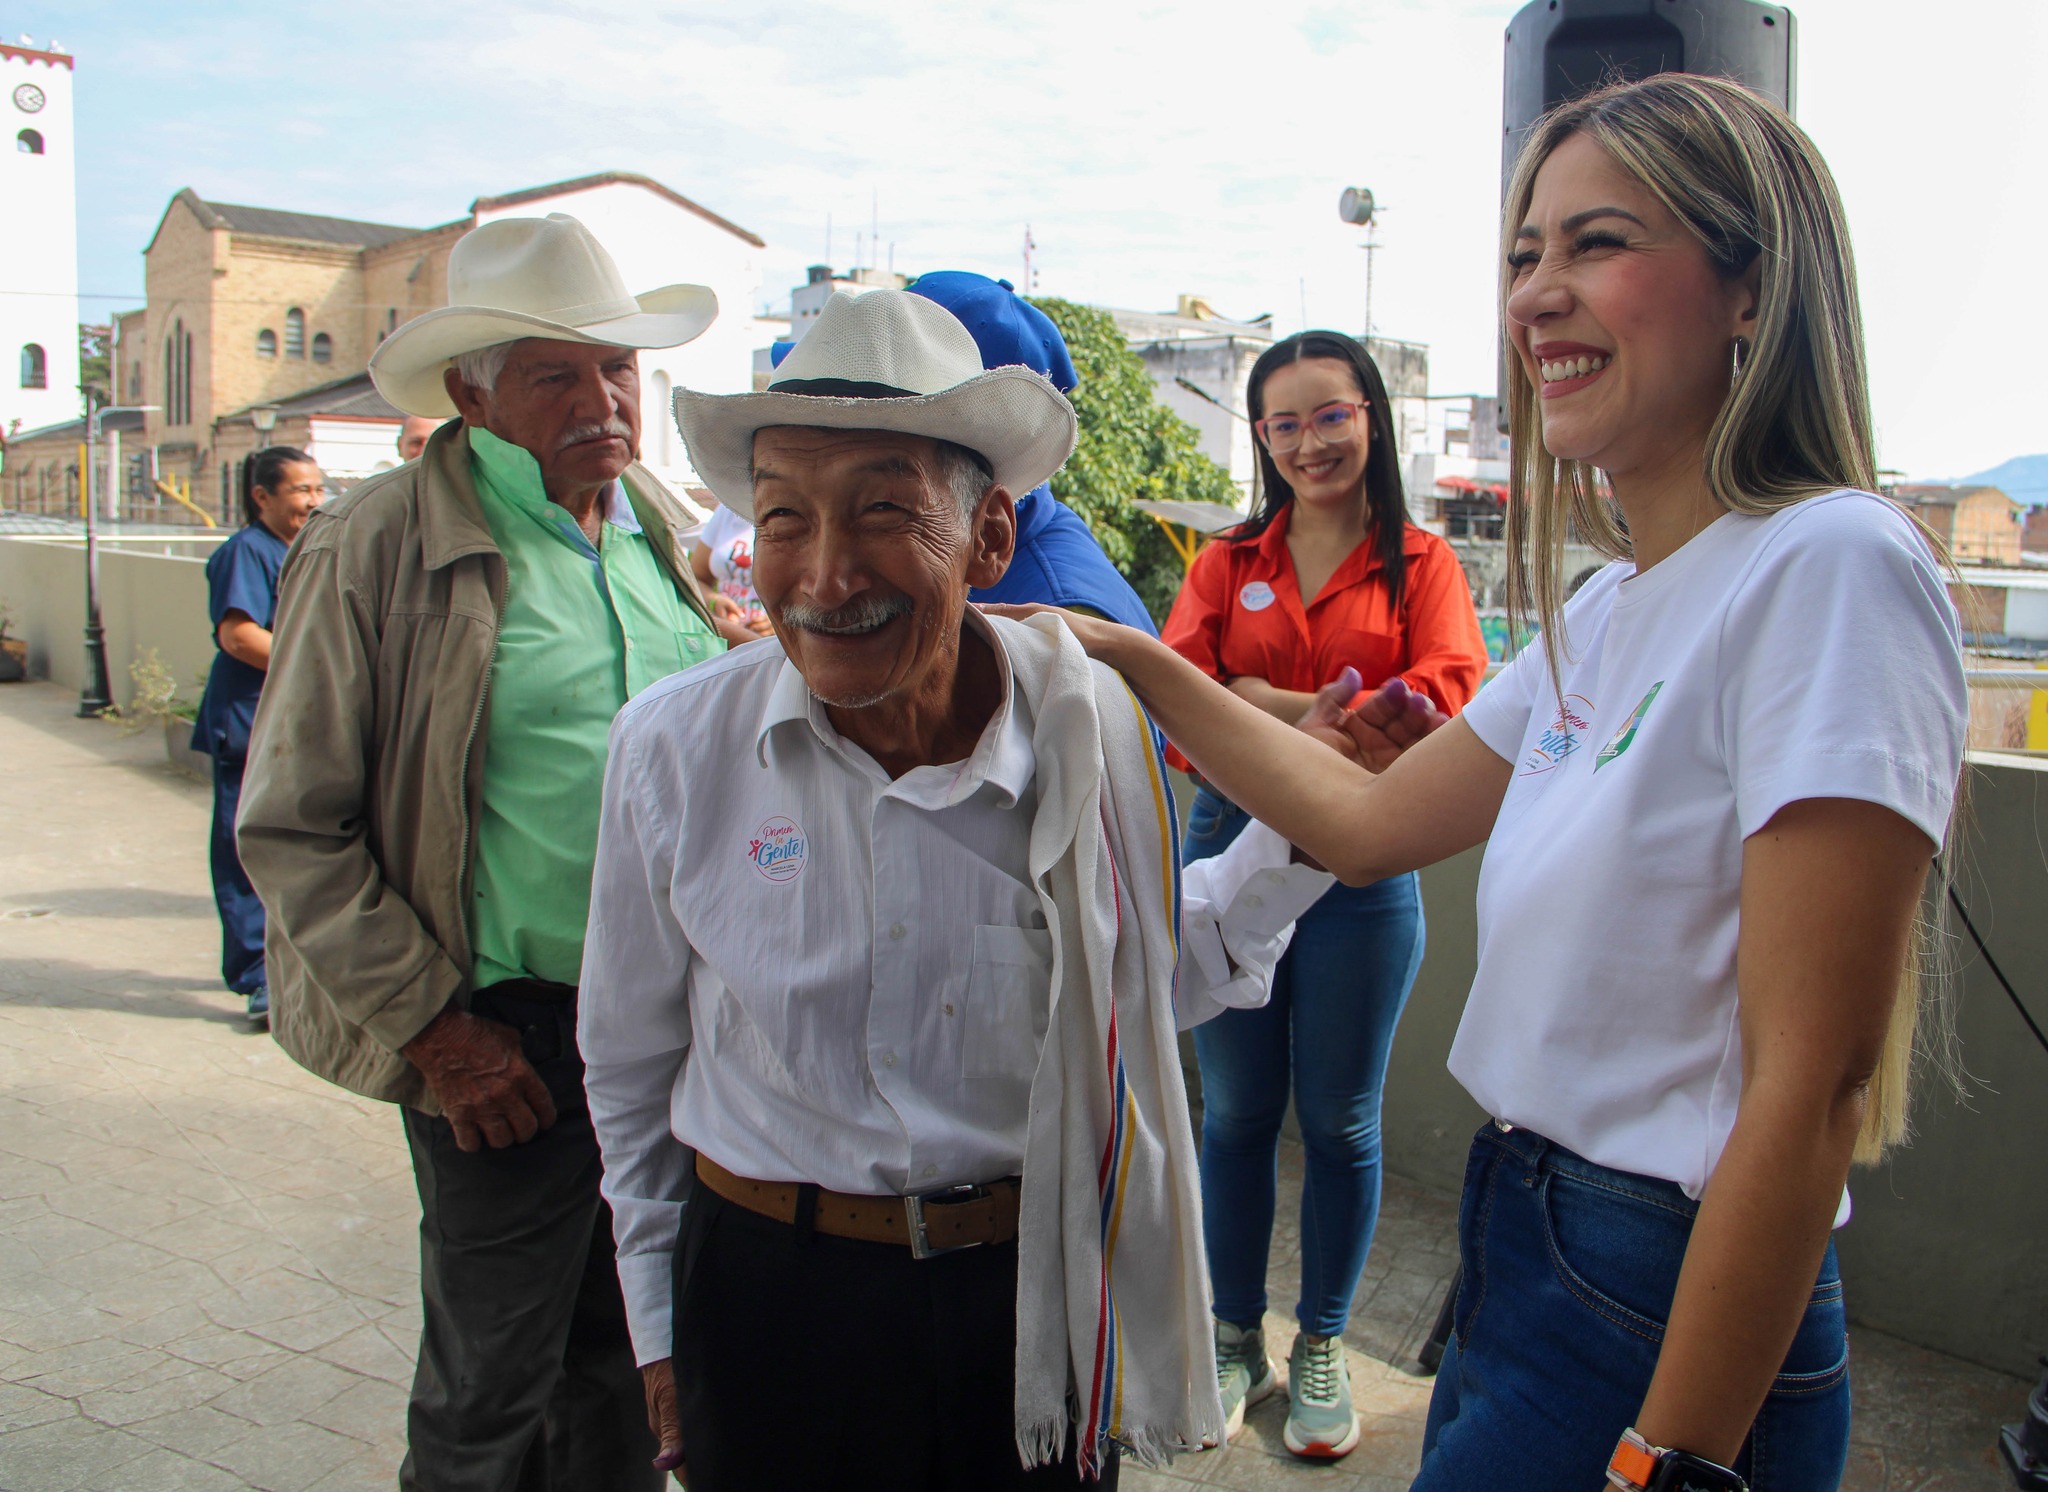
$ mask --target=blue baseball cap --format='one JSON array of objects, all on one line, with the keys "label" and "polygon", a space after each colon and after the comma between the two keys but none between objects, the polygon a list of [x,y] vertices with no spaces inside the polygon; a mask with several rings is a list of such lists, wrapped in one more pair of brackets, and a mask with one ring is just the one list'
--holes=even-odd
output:
[{"label": "blue baseball cap", "polygon": [[1016,294],[1011,282],[964,271],[939,271],[923,274],[906,288],[945,307],[970,331],[978,347],[985,369],[1021,365],[1046,376],[1062,394],[1071,392],[1079,381],[1059,328],[1041,311]]}]

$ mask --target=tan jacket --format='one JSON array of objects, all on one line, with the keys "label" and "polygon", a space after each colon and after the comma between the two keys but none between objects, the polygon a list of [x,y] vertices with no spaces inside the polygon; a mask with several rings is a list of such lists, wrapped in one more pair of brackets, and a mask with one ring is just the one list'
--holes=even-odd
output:
[{"label": "tan jacket", "polygon": [[[435,432],[419,460],[367,481],[314,512],[286,558],[280,581],[270,668],[253,727],[238,823],[240,856],[268,914],[266,953],[273,1035],[308,1071],[360,1094],[433,1112],[438,1108],[419,1071],[397,1051],[451,1001],[466,1001],[472,957],[468,925],[474,825],[480,809],[487,688],[507,574],[472,482],[467,429],[457,421]],[[678,536],[687,515],[648,470],[636,464],[623,477],[632,507],[686,605],[710,622]]]}]

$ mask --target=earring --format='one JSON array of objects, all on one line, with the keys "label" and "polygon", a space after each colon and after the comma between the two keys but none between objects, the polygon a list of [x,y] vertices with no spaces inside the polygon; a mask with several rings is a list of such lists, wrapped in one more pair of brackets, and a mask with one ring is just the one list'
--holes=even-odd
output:
[{"label": "earring", "polygon": [[1731,358],[1731,383],[1739,379],[1743,370],[1745,352],[1748,344],[1745,338],[1739,336],[1733,339]]}]

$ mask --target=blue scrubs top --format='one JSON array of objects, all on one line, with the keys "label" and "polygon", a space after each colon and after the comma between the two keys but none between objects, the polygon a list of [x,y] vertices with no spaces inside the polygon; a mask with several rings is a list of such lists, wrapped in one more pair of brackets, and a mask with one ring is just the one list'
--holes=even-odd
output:
[{"label": "blue scrubs top", "polygon": [[[209,586],[209,612],[217,649],[220,622],[232,611],[241,612],[267,630],[273,626],[279,575],[289,545],[260,522],[242,528],[214,552],[205,565]],[[244,760],[265,672],[217,650],[195,720],[192,746],[225,761]]]},{"label": "blue scrubs top", "polygon": [[1084,609],[1156,636],[1157,628],[1134,589],[1115,568],[1082,518],[1041,484],[1016,502],[1017,537],[1011,566],[995,586],[970,591],[971,600],[1011,604],[1037,603]]}]

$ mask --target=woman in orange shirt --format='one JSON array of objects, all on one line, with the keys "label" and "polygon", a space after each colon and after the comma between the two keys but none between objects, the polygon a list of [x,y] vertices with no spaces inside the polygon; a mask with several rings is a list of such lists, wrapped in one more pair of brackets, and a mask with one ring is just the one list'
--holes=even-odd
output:
[{"label": "woman in orange shirt", "polygon": [[[1330,1459],[1349,1453],[1358,1437],[1341,1337],[1374,1230],[1380,1200],[1380,1099],[1393,1033],[1423,955],[1424,923],[1416,875],[1409,873],[1359,888],[1334,887],[1298,923],[1265,1008],[1230,1011],[1195,1029],[1204,1100],[1201,1173],[1220,1382],[1230,1431],[1278,1385],[1261,1329],[1275,1199],[1278,1132],[1291,1094],[1305,1144],[1299,1333],[1290,1356],[1287,1446],[1299,1455]],[[1307,711],[1316,689],[1353,667],[1369,690],[1397,679],[1448,715],[1460,709],[1481,683],[1487,655],[1461,565],[1447,543],[1408,521],[1385,384],[1363,346],[1343,334],[1311,330],[1277,343],[1252,368],[1247,400],[1259,439],[1259,499],[1250,519],[1198,555],[1161,637],[1168,645],[1250,702],[1290,723]],[[1192,807],[1185,854],[1189,862],[1221,852],[1248,821],[1242,810],[1202,785]]]}]

